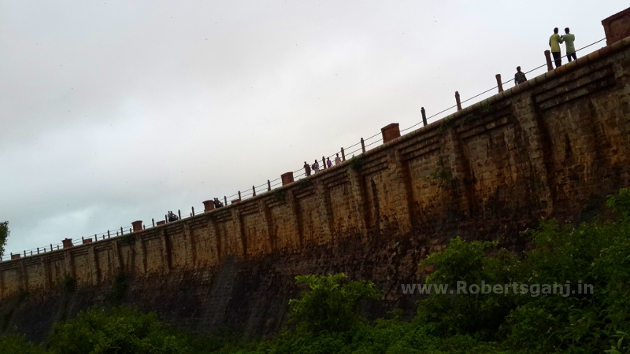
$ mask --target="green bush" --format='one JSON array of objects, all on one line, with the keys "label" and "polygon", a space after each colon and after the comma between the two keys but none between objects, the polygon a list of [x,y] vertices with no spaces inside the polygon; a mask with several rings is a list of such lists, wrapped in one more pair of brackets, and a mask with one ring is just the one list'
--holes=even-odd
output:
[{"label": "green bush", "polygon": [[49,352],[54,353],[65,354],[114,353],[190,353],[191,349],[187,337],[170,329],[167,325],[160,323],[154,313],[143,313],[133,307],[121,306],[110,310],[94,307],[88,311],[79,313],[74,319],[56,324],[50,339]]},{"label": "green bush", "polygon": [[291,310],[291,320],[311,332],[329,331],[334,332],[347,331],[357,324],[362,318],[356,313],[361,300],[370,298],[377,299],[380,294],[373,283],[362,281],[351,281],[346,284],[340,284],[347,277],[344,273],[332,275],[322,276],[317,275],[297,276],[295,281],[299,284],[306,284],[309,289],[301,293],[298,299],[292,299],[289,303]]},{"label": "green bush", "polygon": [[0,336],[0,354],[42,354],[46,352],[43,347],[35,345],[27,341],[24,336],[15,334]]}]

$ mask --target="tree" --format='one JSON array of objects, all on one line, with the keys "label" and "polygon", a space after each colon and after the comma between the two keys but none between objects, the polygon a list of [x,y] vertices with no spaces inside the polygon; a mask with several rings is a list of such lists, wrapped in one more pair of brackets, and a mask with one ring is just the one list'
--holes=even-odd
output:
[{"label": "tree", "polygon": [[0,257],[4,256],[5,247],[10,231],[8,227],[9,221],[4,221],[6,222],[0,222]]},{"label": "tree", "polygon": [[290,300],[292,320],[297,322],[308,330],[316,333],[323,331],[339,332],[351,329],[361,318],[357,313],[358,308],[361,300],[370,298],[375,300],[380,296],[380,292],[372,282],[360,281],[351,281],[346,284],[340,284],[347,276],[343,273],[323,276],[317,275],[296,276],[296,282],[306,284],[310,289],[301,293],[299,299]]}]

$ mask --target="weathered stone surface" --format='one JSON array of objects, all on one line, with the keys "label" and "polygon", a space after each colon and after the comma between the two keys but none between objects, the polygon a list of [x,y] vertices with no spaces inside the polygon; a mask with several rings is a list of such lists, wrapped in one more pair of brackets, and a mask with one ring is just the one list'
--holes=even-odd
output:
[{"label": "weathered stone surface", "polygon": [[[180,221],[164,224],[128,235],[85,244],[0,263],[0,311],[6,321],[0,332],[16,327],[38,341],[44,339],[55,320],[66,318],[95,303],[102,303],[117,274],[126,273],[130,286],[127,301],[144,309],[155,311],[165,320],[193,330],[208,331],[225,325],[242,329],[246,335],[274,332],[287,319],[289,299],[298,293],[292,279],[298,274],[345,272],[353,279],[372,279],[384,292],[384,303],[368,309],[371,314],[381,314],[385,307],[397,305],[411,312],[416,298],[401,294],[400,283],[419,282],[428,270],[418,269],[418,262],[431,252],[443,249],[450,238],[459,235],[467,239],[495,239],[507,248],[522,249],[526,243],[519,232],[537,225],[541,217],[576,223],[588,219],[602,209],[605,196],[629,185],[630,139],[630,41],[623,40],[621,44],[597,51],[598,55],[571,64],[549,76],[542,75],[520,86],[519,90],[508,89],[494,97],[392,141],[344,163],[303,180],[251,198]],[[63,293],[65,275],[76,278],[78,293]]]}]

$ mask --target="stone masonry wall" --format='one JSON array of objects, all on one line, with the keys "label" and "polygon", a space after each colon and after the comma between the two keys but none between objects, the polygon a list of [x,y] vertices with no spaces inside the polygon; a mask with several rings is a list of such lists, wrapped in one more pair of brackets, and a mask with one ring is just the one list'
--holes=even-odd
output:
[{"label": "stone masonry wall", "polygon": [[[415,298],[401,293],[399,284],[420,281],[423,276],[416,264],[429,253],[441,249],[457,234],[468,239],[495,239],[507,248],[522,249],[526,243],[519,232],[536,226],[541,218],[555,218],[572,223],[587,220],[602,209],[605,196],[629,185],[630,127],[630,36],[577,60],[385,144],[353,159],[305,179],[241,202],[187,219],[119,237],[30,257],[0,263],[0,333],[15,327],[37,340],[44,340],[53,323],[97,303],[104,303],[117,274],[126,274],[129,284],[124,301],[156,312],[171,323],[201,332],[225,326],[237,327],[247,335],[277,331],[288,315],[287,301],[299,291],[292,282],[296,274],[345,272],[353,279],[372,279],[384,292],[384,305],[372,304],[366,311],[377,315],[390,306],[399,306],[411,312]],[[78,291],[73,293],[63,290],[67,275],[77,280]]]}]

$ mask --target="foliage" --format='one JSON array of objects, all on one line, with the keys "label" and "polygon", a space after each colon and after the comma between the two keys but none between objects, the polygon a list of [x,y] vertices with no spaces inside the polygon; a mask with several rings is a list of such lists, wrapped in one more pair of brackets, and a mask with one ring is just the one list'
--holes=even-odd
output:
[{"label": "foliage", "polygon": [[284,202],[285,200],[285,191],[277,190],[272,194],[275,200],[279,202]]},{"label": "foliage", "polygon": [[66,274],[64,278],[64,289],[66,293],[71,293],[75,292],[77,284],[77,283],[76,279],[71,276],[67,274]]},{"label": "foliage", "polygon": [[356,171],[360,170],[364,163],[364,157],[362,156],[351,157],[349,164],[350,169],[351,169],[354,171]]},{"label": "foliage", "polygon": [[116,304],[120,304],[124,298],[128,288],[127,278],[124,272],[119,272],[116,276],[112,285],[109,291],[105,294],[105,298],[111,303]]},{"label": "foliage", "polygon": [[299,180],[298,184],[298,188],[305,188],[310,186],[314,184],[313,183],[310,178],[304,178],[300,180]]},{"label": "foliage", "polygon": [[295,281],[299,284],[306,284],[310,290],[301,293],[299,298],[290,300],[291,314],[292,320],[311,332],[332,331],[336,332],[347,331],[359,321],[360,317],[356,313],[361,300],[370,298],[375,299],[379,297],[380,293],[373,283],[364,281],[353,281],[341,285],[341,281],[347,278],[344,273],[324,276],[316,275],[297,276]]},{"label": "foliage", "polygon": [[9,222],[7,221],[3,221],[5,222],[0,222],[0,257],[4,255],[5,248],[7,240],[10,234],[10,231],[8,226]]},{"label": "foliage", "polygon": [[23,335],[13,334],[8,335],[0,336],[0,354],[36,354],[45,353],[45,349],[41,346],[37,346],[27,341]]},{"label": "foliage", "polygon": [[81,312],[73,319],[66,322],[56,324],[50,339],[49,352],[62,354],[113,353],[191,353],[191,348],[186,336],[176,332],[166,325],[159,322],[156,315],[152,313],[145,314],[136,309],[124,305],[110,310],[94,307],[85,312]]}]

